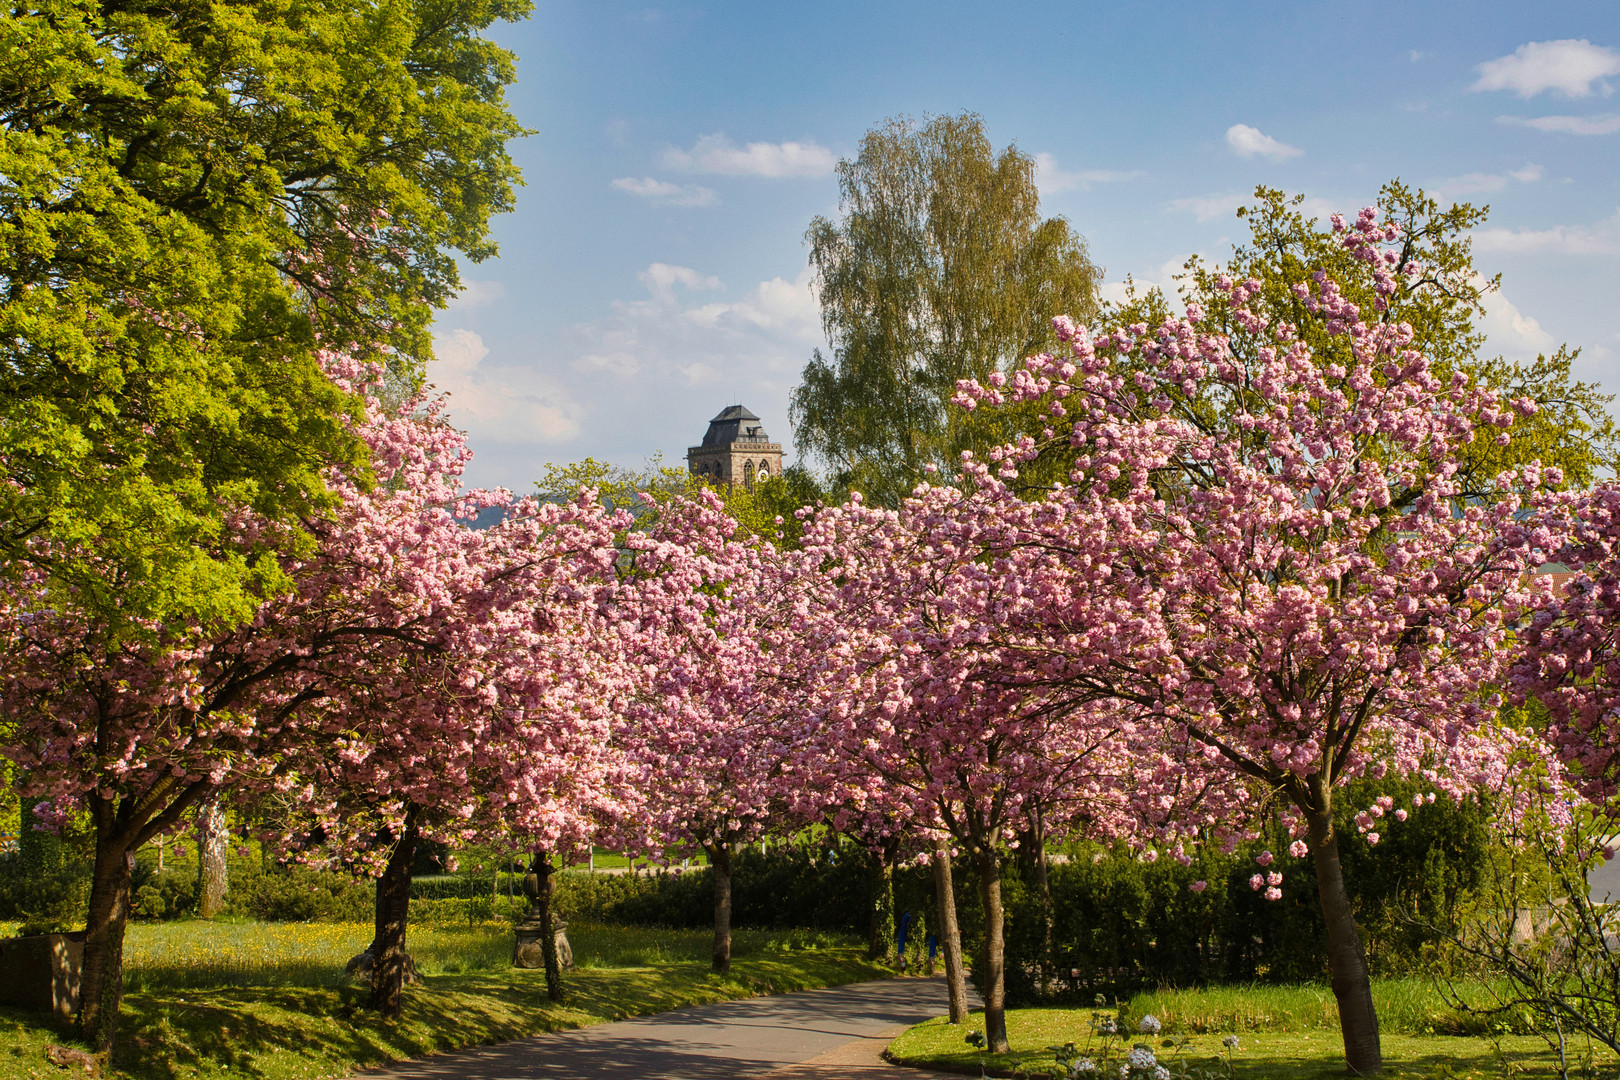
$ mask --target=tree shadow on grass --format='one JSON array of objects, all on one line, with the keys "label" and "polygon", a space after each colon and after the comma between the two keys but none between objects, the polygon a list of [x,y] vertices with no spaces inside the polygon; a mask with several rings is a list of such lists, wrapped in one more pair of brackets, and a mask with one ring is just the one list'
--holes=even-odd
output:
[{"label": "tree shadow on grass", "polygon": [[824,958],[754,959],[740,962],[729,977],[712,976],[706,964],[684,963],[632,968],[585,969],[568,974],[566,1001],[552,1004],[546,997],[543,973],[518,969],[427,977],[424,985],[407,991],[405,1014],[399,1023],[386,1023],[367,1006],[364,986],[154,990],[126,997],[114,1065],[140,1080],[172,1080],[220,1070],[269,1080],[305,1074],[314,1063],[339,1068],[372,1066],[442,1051],[504,1042],[535,1034],[768,993],[884,975],[882,968],[856,963],[833,954]]}]

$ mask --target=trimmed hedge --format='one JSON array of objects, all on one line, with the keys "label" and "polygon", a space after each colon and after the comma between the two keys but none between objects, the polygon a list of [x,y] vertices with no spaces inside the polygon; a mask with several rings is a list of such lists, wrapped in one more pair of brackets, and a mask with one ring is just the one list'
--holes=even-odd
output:
[{"label": "trimmed hedge", "polygon": [[[1086,1004],[1097,993],[1125,996],[1143,988],[1257,981],[1300,982],[1323,978],[1322,925],[1311,860],[1286,857],[1288,839],[1278,831],[1229,855],[1201,847],[1188,868],[1167,857],[1148,864],[1125,850],[1076,845],[1049,868],[1055,943],[1044,994],[1039,984],[1042,917],[1030,867],[1010,858],[1004,873],[1009,1003]],[[1413,974],[1433,946],[1420,921],[1445,926],[1480,881],[1491,851],[1488,818],[1481,805],[1440,800],[1401,823],[1385,817],[1376,849],[1365,844],[1350,820],[1381,794],[1408,808],[1423,785],[1398,781],[1352,783],[1338,795],[1341,857],[1373,971],[1380,975]],[[733,919],[738,928],[804,928],[865,934],[871,922],[873,876],[871,858],[860,848],[779,843],[765,855],[752,847],[736,853],[733,866]],[[707,866],[685,872],[625,873],[558,872],[553,910],[563,919],[688,929],[712,926],[712,880]],[[264,865],[259,858],[231,854],[227,912],[270,921],[372,921],[375,884],[343,874]],[[23,838],[25,851],[0,858],[0,917],[26,918],[39,928],[82,925],[83,893],[88,885],[87,837],[72,832],[64,841],[34,833]],[[446,925],[518,917],[525,908],[518,875],[486,873],[420,876],[413,882],[412,918]],[[196,859],[174,859],[162,874],[143,855],[134,883],[136,914],[147,919],[189,915],[195,906]],[[933,920],[932,874],[923,866],[895,872],[895,913],[913,913],[908,954],[919,961]],[[956,876],[964,948],[970,957],[983,950],[983,923],[974,868],[961,859]],[[1248,885],[1257,852],[1268,847],[1278,858],[1269,868],[1284,872],[1283,899],[1270,903]],[[1188,888],[1197,879],[1210,883],[1200,894]],[[491,857],[490,866],[514,865]]]},{"label": "trimmed hedge", "polygon": [[[870,918],[872,867],[864,852],[851,846],[828,851],[810,846],[780,844],[762,855],[753,847],[738,852],[733,861],[733,923],[740,928],[805,928],[865,933]],[[713,925],[712,876],[707,866],[679,872],[667,871],[648,874],[608,874],[569,870],[557,875],[554,905],[561,918],[636,925],[695,928]],[[904,871],[896,875],[897,907],[914,911],[932,904],[930,879],[924,871]]]},{"label": "trimmed hedge", "polygon": [[[1086,1004],[1098,993],[1124,997],[1144,988],[1263,981],[1283,984],[1325,979],[1324,932],[1312,860],[1287,857],[1288,839],[1280,830],[1229,855],[1201,848],[1188,868],[1165,856],[1150,864],[1122,849],[1077,847],[1067,862],[1049,866],[1054,928],[1050,983],[1044,996],[1038,985],[1043,919],[1031,869],[1010,859],[1003,880],[1007,927],[1007,988],[1009,1004]],[[1338,796],[1337,828],[1347,884],[1374,975],[1416,974],[1435,943],[1421,922],[1447,926],[1465,897],[1479,886],[1491,850],[1486,810],[1475,801],[1457,805],[1442,797],[1401,823],[1387,817],[1380,822],[1381,842],[1373,848],[1355,831],[1353,815],[1385,793],[1410,810],[1412,796],[1428,788],[1405,780],[1349,784]],[[957,876],[965,951],[974,956],[983,950],[983,921],[976,874],[965,864]],[[1284,873],[1283,898],[1271,903],[1250,886],[1250,876],[1268,870]],[[1268,848],[1278,858],[1267,868],[1259,867],[1254,856]],[[1199,879],[1209,883],[1201,894],[1189,889]]]}]

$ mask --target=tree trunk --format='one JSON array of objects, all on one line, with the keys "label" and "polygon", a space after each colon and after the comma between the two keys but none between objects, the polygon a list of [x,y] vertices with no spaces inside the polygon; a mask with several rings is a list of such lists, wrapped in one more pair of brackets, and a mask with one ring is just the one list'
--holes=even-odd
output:
[{"label": "tree trunk", "polygon": [[176,822],[196,800],[211,792],[200,782],[179,789],[160,783],[155,791],[148,790],[138,801],[132,797],[105,799],[90,793],[85,800],[95,829],[95,852],[81,966],[78,1023],[81,1036],[98,1050],[110,1054],[113,1048],[122,996],[122,953],[131,900],[131,879],[137,847]]},{"label": "tree trunk", "polygon": [[418,808],[412,806],[407,809],[403,833],[399,837],[376,888],[375,931],[372,946],[372,980],[371,1001],[386,1020],[397,1020],[402,1016],[405,979],[410,958],[406,949],[406,936],[413,866],[418,836],[417,826]]},{"label": "tree trunk", "polygon": [[886,842],[877,851],[870,853],[873,864],[871,878],[872,895],[870,909],[868,956],[871,960],[888,962],[894,958],[896,939],[893,862],[890,843]]},{"label": "tree trunk", "polygon": [[940,947],[943,953],[949,996],[950,1023],[957,1025],[965,1023],[968,1016],[968,1001],[962,959],[960,934],[958,925],[951,862],[948,850],[938,850],[932,857],[938,918]]},{"label": "tree trunk", "polygon": [[82,1036],[97,1050],[110,1053],[114,1045],[123,987],[122,972],[122,953],[130,905],[130,886],[134,855],[125,833],[117,828],[112,803],[92,799],[92,812],[96,825],[96,848],[81,967],[78,1023]]},{"label": "tree trunk", "polygon": [[1346,1062],[1351,1072],[1364,1077],[1378,1072],[1382,1066],[1380,1035],[1364,948],[1358,930],[1345,884],[1336,833],[1332,822],[1330,798],[1324,790],[1320,801],[1326,809],[1306,812],[1321,907],[1325,921],[1331,985],[1338,1003]]},{"label": "tree trunk", "polygon": [[985,1035],[990,1053],[1009,1053],[1005,1016],[1005,915],[1002,903],[1000,855],[987,841],[979,847],[978,857],[985,922],[985,968],[981,980],[984,995]]},{"label": "tree trunk", "polygon": [[564,991],[560,959],[558,953],[552,908],[555,887],[554,874],[549,851],[535,851],[530,869],[537,876],[538,888],[535,906],[544,932],[540,941],[549,1001],[558,1002],[563,1000]]},{"label": "tree trunk", "polygon": [[712,971],[723,975],[729,972],[731,960],[732,882],[731,850],[729,841],[722,841],[706,848],[711,868],[714,893],[714,933],[712,957]]},{"label": "tree trunk", "polygon": [[200,918],[211,919],[223,909],[228,886],[227,849],[229,834],[224,810],[216,797],[199,806],[197,835],[199,862],[198,866],[197,913]]},{"label": "tree trunk", "polygon": [[1053,957],[1054,920],[1045,845],[1044,814],[1038,803],[1035,808],[1033,837],[1036,880],[1041,903],[1042,923],[1042,950],[1038,967],[1040,993],[1044,999],[1048,996]]}]

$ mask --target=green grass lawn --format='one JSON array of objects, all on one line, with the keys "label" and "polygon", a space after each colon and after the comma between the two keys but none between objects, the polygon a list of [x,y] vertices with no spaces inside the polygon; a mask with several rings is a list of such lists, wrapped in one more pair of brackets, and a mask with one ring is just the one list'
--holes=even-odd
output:
[{"label": "green grass lawn", "polygon": [[[1079,1051],[1102,1065],[1105,1058],[1115,1063],[1138,1042],[1150,1045],[1162,1064],[1206,1066],[1210,1075],[1248,1080],[1345,1076],[1336,1004],[1327,986],[1265,986],[1153,992],[1135,995],[1121,1010],[1129,1037],[1105,1039],[1091,1033],[1092,1009],[1018,1009],[1006,1013],[1011,1054],[983,1056],[964,1041],[968,1031],[983,1031],[983,1015],[975,1012],[967,1027],[953,1027],[942,1018],[915,1026],[891,1043],[887,1054],[896,1062],[977,1076],[983,1066],[993,1076],[1051,1077],[1058,1069],[1054,1048],[1073,1041]],[[1456,1015],[1422,980],[1379,980],[1373,986],[1381,1021],[1386,1077],[1556,1077],[1556,1055],[1542,1039],[1530,1033],[1486,1035],[1478,1018]],[[1145,1013],[1160,1019],[1163,1030],[1155,1037],[1138,1034],[1137,1023]],[[1569,1046],[1571,1076],[1581,1075],[1576,1062],[1590,1060],[1585,1044]],[[1604,1050],[1591,1062],[1605,1075],[1612,1075],[1617,1062]],[[1228,1052],[1221,1043],[1228,1034],[1238,1036],[1238,1050]]]},{"label": "green grass lawn", "polygon": [[[131,1078],[256,1077],[266,1080],[341,1077],[367,1065],[682,1007],[887,976],[890,971],[867,961],[855,939],[807,931],[735,933],[732,974],[722,978],[708,972],[709,932],[572,925],[568,931],[579,969],[567,975],[568,1000],[554,1005],[546,999],[543,972],[510,968],[511,928],[505,924],[449,929],[413,928],[408,940],[426,983],[409,991],[403,1021],[388,1025],[364,1007],[367,990],[343,977],[343,963],[370,943],[371,927],[357,924],[174,923],[132,925],[126,949],[127,995],[113,1069]],[[36,1014],[0,1007],[0,1080],[69,1076],[44,1058],[47,1045],[72,1041]]]}]

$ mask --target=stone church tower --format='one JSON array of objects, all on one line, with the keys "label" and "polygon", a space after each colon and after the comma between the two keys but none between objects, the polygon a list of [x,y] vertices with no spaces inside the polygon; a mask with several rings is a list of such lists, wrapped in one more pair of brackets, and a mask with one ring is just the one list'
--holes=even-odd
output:
[{"label": "stone church tower", "polygon": [[711,420],[701,445],[689,448],[687,458],[692,473],[713,483],[730,485],[739,482],[751,488],[756,478],[762,480],[782,474],[782,445],[769,440],[758,417],[741,404],[728,407]]}]

